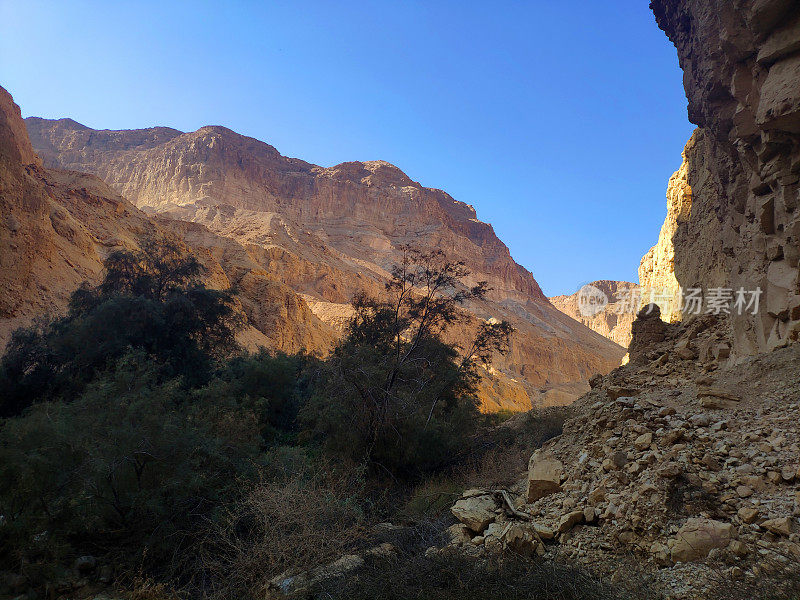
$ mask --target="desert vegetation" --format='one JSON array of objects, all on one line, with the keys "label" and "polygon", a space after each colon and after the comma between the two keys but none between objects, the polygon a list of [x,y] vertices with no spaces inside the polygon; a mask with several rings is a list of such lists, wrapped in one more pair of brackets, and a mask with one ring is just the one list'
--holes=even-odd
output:
[{"label": "desert vegetation", "polygon": [[477,363],[506,348],[511,329],[506,323],[486,323],[464,349],[444,344],[442,334],[460,318],[459,303],[486,294],[486,284],[464,287],[465,268],[437,253],[407,251],[381,298],[357,297],[355,318],[330,358],[240,351],[234,338],[241,321],[231,292],[208,289],[202,282],[203,268],[172,240],[149,240],[136,252],[115,252],[108,257],[102,283],[75,291],[66,314],[15,332],[0,365],[0,516],[1,561],[15,588],[42,593],[53,581],[68,580],[82,556],[100,561],[93,575],[128,586],[147,581],[192,594],[253,593],[271,576],[329,561],[370,542],[369,525],[386,519],[440,516],[444,501],[421,508],[427,490],[449,488],[451,501],[456,477],[492,459],[507,437],[491,433],[498,419],[480,414],[474,395]]},{"label": "desert vegetation", "polygon": [[[560,433],[569,409],[536,410],[523,414],[481,414],[475,396],[479,365],[507,350],[512,328],[504,322],[486,321],[463,347],[446,344],[443,334],[462,318],[459,304],[486,294],[486,284],[463,285],[468,270],[437,252],[423,253],[407,247],[381,298],[357,297],[348,330],[328,357],[243,351],[234,340],[242,321],[233,292],[207,289],[200,263],[173,240],[144,240],[139,251],[110,254],[102,283],[77,289],[64,316],[39,321],[15,333],[0,364],[0,595],[30,599],[72,593],[85,598],[109,588],[135,599],[272,597],[276,589],[285,597],[420,599],[474,598],[637,599],[661,597],[633,571],[611,585],[570,562],[506,553],[489,557],[451,551],[448,526],[454,522],[449,509],[466,488],[510,490],[525,470],[532,450]],[[718,586],[723,598],[740,598],[743,587]],[[748,597],[769,597],[754,589]]]}]

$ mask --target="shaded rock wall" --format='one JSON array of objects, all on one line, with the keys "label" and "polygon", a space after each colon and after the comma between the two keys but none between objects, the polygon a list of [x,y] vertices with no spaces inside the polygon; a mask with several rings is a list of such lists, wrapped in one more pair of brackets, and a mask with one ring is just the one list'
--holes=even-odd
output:
[{"label": "shaded rock wall", "polygon": [[683,287],[763,289],[757,314],[730,314],[729,323],[734,355],[739,357],[796,342],[800,334],[800,289],[798,285],[798,260],[800,256],[800,69],[800,4],[793,0],[654,0],[651,5],[658,23],[676,47],[684,78],[690,120],[701,128],[688,155],[688,183],[692,190],[692,206],[688,220],[678,223],[674,236],[676,278]]}]

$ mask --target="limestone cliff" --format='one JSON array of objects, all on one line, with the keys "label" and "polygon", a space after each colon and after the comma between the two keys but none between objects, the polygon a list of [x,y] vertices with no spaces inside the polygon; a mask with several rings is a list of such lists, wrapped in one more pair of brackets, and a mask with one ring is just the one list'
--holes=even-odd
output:
[{"label": "limestone cliff", "polygon": [[219,288],[238,287],[237,300],[248,322],[239,340],[252,349],[261,345],[272,349],[294,352],[304,348],[324,351],[335,339],[335,332],[313,314],[300,296],[262,270],[241,245],[212,233],[201,225],[183,224],[170,220],[156,222],[116,193],[94,175],[45,167],[31,146],[20,111],[6,90],[0,88],[0,261],[0,348],[4,347],[14,329],[28,324],[36,316],[62,313],[71,293],[84,281],[97,282],[101,275],[103,259],[113,250],[137,248],[141,239],[176,234],[188,253],[194,251],[207,269],[207,285]]},{"label": "limestone cliff", "polygon": [[502,406],[527,409],[532,403],[567,402],[587,388],[585,381],[595,372],[606,372],[618,364],[624,350],[559,312],[546,300],[532,274],[512,260],[508,248],[497,238],[491,226],[478,220],[474,209],[442,191],[420,185],[396,167],[383,161],[341,163],[328,169],[281,155],[272,146],[215,125],[186,133],[162,127],[135,131],[96,131],[67,119],[57,121],[31,118],[26,122],[34,145],[47,165],[93,172],[148,213],[159,213],[160,224],[167,218],[203,225],[205,230],[242,246],[261,271],[300,295],[316,317],[337,329],[346,320],[347,304],[357,292],[380,294],[392,265],[398,262],[403,244],[442,249],[449,257],[463,261],[472,274],[471,284],[485,279],[492,289],[487,300],[464,307],[472,316],[467,328],[475,327],[479,319],[497,318],[510,320],[516,329],[509,356],[497,356],[487,372],[483,407]]},{"label": "limestone cliff", "polygon": [[6,90],[0,87],[0,291],[0,347],[4,346],[12,330],[29,322],[36,315],[59,312],[65,305],[69,295],[84,280],[95,280],[102,269],[102,259],[112,250],[136,246],[136,237],[152,232],[154,228],[145,215],[114,193],[97,177],[79,173],[45,169],[32,148],[19,109]]},{"label": "limestone cliff", "polygon": [[635,316],[637,306],[631,307],[627,305],[636,293],[636,283],[606,280],[598,280],[588,284],[602,291],[608,299],[608,305],[601,311],[593,315],[582,314],[579,305],[579,291],[569,295],[562,295],[548,298],[552,304],[561,311],[619,345],[625,348],[629,345],[631,336],[631,325]]},{"label": "limestone cliff", "polygon": [[667,213],[656,243],[641,260],[638,271],[641,299],[642,304],[653,302],[659,305],[662,319],[668,322],[675,322],[681,320],[681,290],[674,271],[674,250],[673,239],[679,224],[687,222],[691,211],[692,199],[692,189],[688,182],[689,162],[688,158],[699,138],[703,135],[700,130],[696,130],[683,150],[681,167],[669,178],[666,195],[667,201]]},{"label": "limestone cliff", "polygon": [[735,358],[796,342],[800,334],[800,289],[798,285],[798,260],[800,256],[800,16],[800,7],[795,0],[752,0],[733,3],[726,0],[654,0],[651,5],[658,23],[676,47],[684,78],[690,120],[700,127],[686,153],[687,183],[692,189],[691,209],[686,220],[678,222],[673,236],[675,276],[682,287],[725,288],[763,291],[757,311],[733,311],[728,320]]}]

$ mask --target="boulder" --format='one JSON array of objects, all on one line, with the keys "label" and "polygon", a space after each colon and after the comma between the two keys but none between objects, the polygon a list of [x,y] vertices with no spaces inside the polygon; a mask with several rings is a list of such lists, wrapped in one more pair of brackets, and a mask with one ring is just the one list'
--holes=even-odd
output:
[{"label": "boulder", "polygon": [[634,442],[634,447],[639,451],[643,451],[649,448],[652,443],[653,439],[653,434],[650,432],[646,432],[638,437]]},{"label": "boulder", "polygon": [[540,555],[544,554],[544,548],[543,543],[534,526],[529,523],[513,522],[503,532],[502,540],[505,548],[510,551],[523,556],[529,557],[535,554]]},{"label": "boulder", "polygon": [[454,545],[464,544],[472,541],[473,536],[472,531],[467,525],[461,523],[457,523],[447,528],[446,532],[449,539],[449,544]]},{"label": "boulder", "polygon": [[457,519],[471,530],[477,533],[481,533],[495,520],[496,514],[495,515],[496,504],[494,498],[488,494],[460,498],[451,508],[451,512]]},{"label": "boulder", "polygon": [[743,507],[739,509],[737,514],[742,521],[747,524],[752,524],[758,519],[759,513],[758,509],[754,507]]},{"label": "boulder", "polygon": [[717,388],[708,387],[698,389],[698,396],[701,407],[713,410],[717,410],[733,408],[741,401],[740,397],[728,391]]},{"label": "boulder", "polygon": [[564,465],[551,452],[545,451],[537,451],[532,456],[529,463],[528,480],[528,488],[527,501],[531,503],[551,494],[561,491],[561,482],[564,472]]},{"label": "boulder", "polygon": [[286,573],[280,575],[270,580],[267,585],[266,596],[268,600],[290,597],[298,594],[319,583],[343,577],[349,573],[360,568],[364,565],[364,559],[357,555],[345,555],[332,563],[318,567],[309,571],[293,575]]},{"label": "boulder", "polygon": [[565,533],[584,520],[585,517],[583,509],[578,511],[574,511],[567,514],[563,515],[559,522],[557,533],[560,535]]},{"label": "boulder", "polygon": [[494,553],[500,553],[503,549],[503,543],[502,538],[504,531],[508,524],[492,523],[486,528],[484,536],[484,546],[487,551]]},{"label": "boulder", "polygon": [[675,539],[671,541],[671,557],[674,562],[691,562],[701,560],[707,556],[713,548],[727,548],[733,536],[733,526],[729,523],[701,518],[690,518],[679,530]]},{"label": "boulder", "polygon": [[534,529],[539,537],[543,540],[552,540],[555,536],[555,532],[550,528],[546,526],[539,524],[533,524]]},{"label": "boulder", "polygon": [[782,517],[780,518],[770,519],[762,523],[761,526],[771,532],[777,535],[788,537],[797,531],[797,525],[792,517]]}]

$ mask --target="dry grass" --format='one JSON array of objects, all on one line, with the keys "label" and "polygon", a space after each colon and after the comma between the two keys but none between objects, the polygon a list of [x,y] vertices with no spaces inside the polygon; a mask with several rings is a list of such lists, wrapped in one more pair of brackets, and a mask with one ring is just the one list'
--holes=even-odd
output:
[{"label": "dry grass", "polygon": [[561,433],[566,415],[564,408],[550,408],[519,414],[494,427],[472,442],[462,455],[455,457],[449,468],[420,482],[410,493],[395,516],[404,521],[435,518],[445,514],[466,488],[510,489],[524,477],[531,453],[546,441]]},{"label": "dry grass", "polygon": [[584,570],[567,564],[548,561],[533,561],[512,557],[494,560],[484,560],[456,554],[439,554],[427,557],[421,553],[414,555],[400,555],[392,559],[369,562],[356,576],[327,582],[318,586],[309,597],[339,600],[594,600],[655,600],[659,597],[642,588],[633,595],[621,592],[603,583]]},{"label": "dry grass", "polygon": [[713,572],[710,579],[714,590],[709,600],[800,600],[800,559],[790,554],[760,560],[759,575],[754,578],[741,579],[735,580],[731,577],[729,568],[720,567]]},{"label": "dry grass", "polygon": [[328,464],[309,473],[304,473],[275,480],[261,481],[236,505],[226,508],[210,528],[192,570],[193,576],[187,587],[212,597],[262,597],[266,581],[284,572],[296,573],[335,560],[344,554],[363,548],[365,537],[365,518],[358,500],[360,481],[358,476],[342,473]]}]

